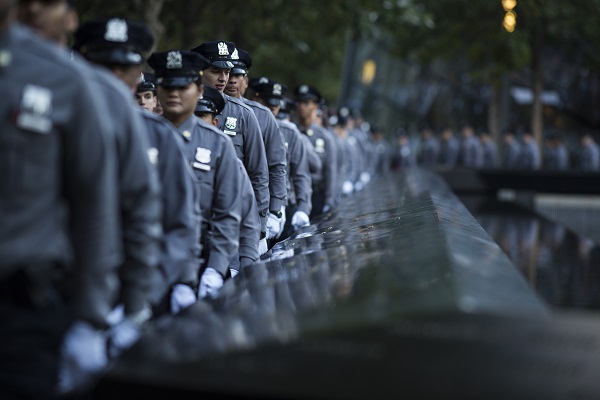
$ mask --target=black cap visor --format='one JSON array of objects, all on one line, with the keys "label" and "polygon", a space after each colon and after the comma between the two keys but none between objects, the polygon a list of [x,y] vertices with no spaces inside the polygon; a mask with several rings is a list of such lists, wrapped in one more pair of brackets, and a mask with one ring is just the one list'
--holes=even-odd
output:
[{"label": "black cap visor", "polygon": [[168,76],[161,76],[156,78],[157,84],[162,87],[184,87],[190,84],[190,83],[198,81],[200,78],[200,76],[188,76],[190,75],[185,76],[171,75],[172,76],[166,75]]},{"label": "black cap visor", "polygon": [[244,67],[236,66],[232,68],[230,73],[235,75],[237,74],[241,74],[245,75],[248,73],[246,69]]},{"label": "black cap visor", "polygon": [[226,60],[213,60],[212,62],[211,60],[210,66],[214,68],[225,69],[230,69],[234,68],[234,64],[230,61]]},{"label": "black cap visor", "polygon": [[101,63],[124,65],[139,65],[143,63],[144,59],[140,53],[129,49],[121,48],[87,48],[83,47],[82,52],[85,57],[94,62]]}]

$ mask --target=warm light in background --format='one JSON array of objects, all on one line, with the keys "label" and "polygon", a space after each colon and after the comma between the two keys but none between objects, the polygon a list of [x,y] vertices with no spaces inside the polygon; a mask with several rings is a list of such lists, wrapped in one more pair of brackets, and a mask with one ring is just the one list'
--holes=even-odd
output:
[{"label": "warm light in background", "polygon": [[508,11],[505,15],[503,22],[503,25],[507,32],[512,32],[515,30],[516,24],[516,13],[513,12],[515,11]]},{"label": "warm light in background", "polygon": [[363,84],[368,85],[372,82],[375,76],[376,72],[376,65],[375,61],[371,60],[366,60],[363,64],[362,73],[362,77],[361,79]]},{"label": "warm light in background", "polygon": [[513,10],[517,4],[517,0],[502,0],[502,6],[506,12],[503,21],[503,26],[508,33],[515,31],[516,25],[517,15]]},{"label": "warm light in background", "polygon": [[509,11],[514,9],[517,3],[517,1],[515,0],[502,0],[502,4],[505,11]]}]

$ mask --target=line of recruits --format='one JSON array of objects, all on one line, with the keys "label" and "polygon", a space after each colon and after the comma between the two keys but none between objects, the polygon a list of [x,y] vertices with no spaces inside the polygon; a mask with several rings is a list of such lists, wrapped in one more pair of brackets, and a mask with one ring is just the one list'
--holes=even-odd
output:
[{"label": "line of recruits", "polygon": [[[81,385],[89,371],[96,371],[138,339],[141,327],[154,316],[179,312],[203,297],[215,297],[223,283],[254,262],[270,247],[333,208],[345,196],[363,188],[375,173],[374,148],[365,131],[351,125],[349,112],[340,112],[329,129],[324,128],[321,95],[313,86],[301,85],[294,90],[298,125],[290,121],[292,101],[285,98],[286,86],[266,77],[249,78],[250,54],[227,41],[207,41],[188,51],[174,50],[149,54],[155,42],[145,25],[117,18],[92,20],[79,27],[73,0],[0,0],[0,83],[6,92],[0,105],[2,129],[0,136],[0,293],[0,398],[53,398],[57,384],[63,394]],[[255,102],[243,97],[248,86],[255,97]],[[146,60],[154,75],[144,73]],[[66,46],[74,32],[72,49]],[[135,93],[142,108],[133,101]]]}]

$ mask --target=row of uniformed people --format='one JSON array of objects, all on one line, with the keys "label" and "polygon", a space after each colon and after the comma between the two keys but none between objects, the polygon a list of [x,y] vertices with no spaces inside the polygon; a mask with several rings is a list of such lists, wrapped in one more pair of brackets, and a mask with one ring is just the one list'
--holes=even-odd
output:
[{"label": "row of uniformed people", "polygon": [[[55,288],[70,307],[52,309],[66,321],[52,336],[51,363],[40,369],[41,380],[56,372],[56,350],[61,336],[74,319],[89,323],[72,325],[63,348],[77,361],[81,341],[101,347],[107,321],[111,323],[110,334],[115,352],[131,344],[139,334],[137,327],[156,313],[178,311],[204,296],[214,296],[227,278],[254,262],[267,248],[266,239],[276,239],[310,223],[310,218],[330,209],[338,202],[336,146],[331,133],[316,123],[320,95],[314,89],[302,84],[295,92],[300,117],[302,108],[312,110],[301,135],[295,124],[283,117],[273,118],[284,103],[285,86],[264,77],[248,81],[251,57],[226,41],[206,42],[189,51],[155,52],[148,61],[156,76],[156,89],[163,118],[133,106],[131,93],[136,92],[146,56],[155,41],[145,26],[116,18],[90,21],[75,31],[74,52],[65,51],[67,33],[77,25],[72,2],[42,2],[27,0],[19,3],[19,17],[47,39],[54,41],[57,49],[41,44],[20,28],[10,26],[0,41],[0,66],[9,96],[8,137],[0,142],[7,161],[0,172],[6,178],[3,202],[2,286],[30,292]],[[56,305],[54,299],[27,306],[32,322]],[[7,329],[16,327],[10,321],[11,307],[23,308],[21,293],[14,298],[7,294],[1,306],[8,304]],[[235,78],[250,85],[260,104],[244,99]],[[62,376],[72,380],[61,384],[66,391],[76,383],[77,364]],[[73,275],[71,289],[63,292],[61,274],[66,271]],[[1,378],[3,387],[10,367],[2,363]],[[18,329],[6,337],[8,344],[19,334],[31,334]],[[33,389],[17,384],[9,389],[16,393]],[[37,333],[50,328],[47,318],[36,322],[44,325]],[[44,363],[49,349],[42,349],[39,362]],[[370,173],[361,171],[363,185]],[[15,373],[26,375],[27,365]],[[39,297],[35,292],[26,302]],[[222,93],[227,87],[231,96]]]}]

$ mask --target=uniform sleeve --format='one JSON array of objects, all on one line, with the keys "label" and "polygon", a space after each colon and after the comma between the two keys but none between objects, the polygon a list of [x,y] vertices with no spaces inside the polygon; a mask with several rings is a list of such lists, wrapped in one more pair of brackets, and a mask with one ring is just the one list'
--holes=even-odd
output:
[{"label": "uniform sleeve", "polygon": [[248,110],[246,121],[247,121],[244,144],[244,163],[254,191],[259,211],[262,221],[261,230],[265,231],[266,218],[269,207],[269,171],[262,134],[256,117],[252,110]]},{"label": "uniform sleeve", "polygon": [[[99,117],[107,113],[104,103],[92,94],[89,84],[82,80],[79,84],[77,92],[73,94],[73,117],[65,131],[64,150],[64,190],[69,203],[71,235],[75,259],[76,291],[75,311],[78,317],[95,324],[104,325],[108,314],[112,308],[118,291],[117,267],[121,260],[120,231],[117,199],[118,191],[116,155],[110,126]],[[101,90],[94,86],[93,91]]]},{"label": "uniform sleeve", "polygon": [[279,211],[286,203],[287,190],[286,189],[286,153],[284,140],[273,114],[269,112],[265,112],[264,122],[260,125],[263,131],[266,154],[269,172],[269,192],[270,196],[269,205],[269,210]]},{"label": "uniform sleeve", "polygon": [[[114,104],[123,112],[119,114],[113,112],[114,120],[118,122],[117,129],[122,129],[119,139],[121,174],[121,204],[125,261],[120,271],[121,285],[121,299],[124,305],[126,314],[138,313],[150,300],[152,276],[157,273],[162,235],[161,221],[162,217],[160,190],[157,171],[150,163],[147,152],[149,148],[148,141],[145,135],[143,122],[132,102],[123,99],[121,104]],[[118,114],[122,119],[117,119]]]},{"label": "uniform sleeve", "polygon": [[231,142],[227,140],[222,142],[222,152],[218,162],[215,178],[212,211],[211,230],[212,234],[209,239],[209,258],[206,266],[219,271],[224,277],[227,273],[230,263],[239,250],[239,243],[241,216],[241,206],[240,193],[242,176],[236,160],[237,156]]},{"label": "uniform sleeve", "polygon": [[308,154],[309,171],[312,176],[316,176],[321,174],[322,167],[323,167],[321,158],[319,156],[316,152],[312,144],[306,135],[300,133],[300,137],[303,142]]},{"label": "uniform sleeve", "polygon": [[258,247],[260,236],[260,230],[261,222],[251,184],[248,177],[245,173],[240,160],[241,189],[240,193],[241,201],[241,212],[242,210],[239,243],[239,254],[240,260],[244,257],[253,262],[259,258]]},{"label": "uniform sleeve", "polygon": [[311,200],[312,194],[312,181],[309,168],[308,146],[313,147],[303,141],[299,132],[293,132],[293,139],[288,143],[289,159],[290,178],[296,197],[297,210],[305,212],[309,216],[312,209],[312,204]]},{"label": "uniform sleeve", "polygon": [[166,287],[178,282],[195,282],[198,278],[200,246],[200,213],[195,201],[197,188],[193,181],[193,173],[190,169],[180,144],[172,130],[161,124],[161,146],[158,150],[158,161],[161,184],[162,184],[163,214],[162,220],[164,237],[161,265],[165,270],[167,277]]},{"label": "uniform sleeve", "polygon": [[335,200],[337,180],[337,153],[335,141],[332,136],[326,133],[324,137],[326,142],[327,149],[327,154],[326,161],[323,166],[323,176],[326,183],[325,204],[332,206],[335,204]]}]

